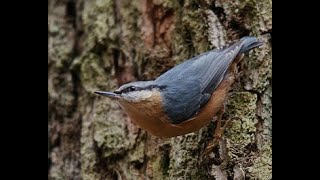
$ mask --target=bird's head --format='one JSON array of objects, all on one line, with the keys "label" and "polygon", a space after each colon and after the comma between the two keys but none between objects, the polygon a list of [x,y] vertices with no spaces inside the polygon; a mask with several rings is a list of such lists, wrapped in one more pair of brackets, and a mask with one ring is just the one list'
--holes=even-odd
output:
[{"label": "bird's head", "polygon": [[95,91],[94,93],[98,94],[99,95],[104,96],[117,101],[121,103],[121,102],[126,103],[137,103],[149,101],[151,100],[153,96],[158,95],[162,87],[160,87],[154,84],[154,81],[138,81],[134,82],[131,82],[123,85],[119,88],[113,92],[101,91]]}]

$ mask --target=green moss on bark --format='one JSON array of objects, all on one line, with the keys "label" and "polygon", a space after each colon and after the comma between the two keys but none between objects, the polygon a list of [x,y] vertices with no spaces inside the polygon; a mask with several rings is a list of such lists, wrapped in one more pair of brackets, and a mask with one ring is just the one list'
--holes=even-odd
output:
[{"label": "green moss on bark", "polygon": [[227,112],[226,112],[231,119],[235,117],[232,121],[232,126],[227,129],[227,136],[230,143],[236,145],[235,151],[239,151],[239,148],[243,148],[250,143],[254,141],[254,134],[256,130],[255,124],[257,123],[255,116],[256,107],[257,95],[247,92],[237,92],[232,94],[228,100],[227,105]]},{"label": "green moss on bark", "polygon": [[114,15],[114,1],[112,0],[96,0],[94,1],[84,1],[84,8],[82,18],[84,29],[86,33],[87,37],[87,39],[85,42],[85,46],[91,48],[95,45],[96,41],[98,43],[104,43],[105,41],[106,40],[111,41],[115,41],[118,33],[119,33],[119,29],[116,27],[116,23]]},{"label": "green moss on bark", "polygon": [[247,168],[248,173],[247,176],[248,178],[253,179],[269,180],[272,179],[272,154],[271,143],[268,143],[263,146],[261,151],[257,154],[257,158],[254,161],[252,166]]},{"label": "green moss on bark", "polygon": [[225,24],[228,28],[228,34],[233,36],[234,32],[239,33],[243,33],[250,32],[254,35],[258,35],[262,32],[266,32],[272,30],[272,1],[269,0],[265,1],[247,0],[249,1],[233,0],[227,3],[224,1],[219,0],[214,3],[218,7],[222,7],[226,16],[226,22]]},{"label": "green moss on bark", "polygon": [[95,54],[91,53],[85,56],[84,56],[81,64],[80,77],[83,87],[87,92],[92,93],[97,90],[107,90],[113,86],[110,85],[111,79],[111,77],[108,77],[104,71],[103,67],[101,64],[101,58]]},{"label": "green moss on bark", "polygon": [[200,156],[199,152],[202,152],[202,147],[198,145],[202,140],[203,135],[203,131],[201,129],[199,132],[191,133],[171,139],[171,146],[172,148],[170,152],[170,163],[169,170],[169,179],[178,179],[183,177],[187,177],[191,179],[203,179],[205,176],[205,172],[202,172],[202,170],[199,166],[199,162]]}]

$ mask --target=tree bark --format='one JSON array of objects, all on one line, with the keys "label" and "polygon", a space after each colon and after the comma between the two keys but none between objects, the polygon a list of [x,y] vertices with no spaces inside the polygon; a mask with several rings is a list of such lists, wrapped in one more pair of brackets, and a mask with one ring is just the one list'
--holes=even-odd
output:
[{"label": "tree bark", "polygon": [[150,135],[133,124],[116,103],[106,98],[96,96],[92,92],[96,90],[112,90],[129,81],[154,79],[167,70],[189,58],[211,49],[225,45],[246,35],[258,35],[272,31],[272,22],[271,1],[245,1],[235,0],[229,1],[215,0],[129,0],[48,0],[48,174],[49,179],[181,179],[272,179],[272,132],[272,107],[271,68],[272,64],[271,51],[271,42],[250,52],[242,61],[239,66],[240,73],[226,101],[226,110],[222,120],[232,119],[232,123],[226,130],[218,144],[207,157],[203,156],[206,146],[213,141],[214,122],[198,131],[186,135],[168,139],[160,139]]}]

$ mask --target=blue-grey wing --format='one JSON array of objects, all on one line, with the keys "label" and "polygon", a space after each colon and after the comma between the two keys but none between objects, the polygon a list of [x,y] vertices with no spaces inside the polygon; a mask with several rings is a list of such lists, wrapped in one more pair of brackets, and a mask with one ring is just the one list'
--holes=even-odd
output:
[{"label": "blue-grey wing", "polygon": [[253,44],[257,42],[257,39],[250,37],[249,41],[245,38],[229,47],[221,50],[215,50],[207,52],[188,60],[165,73],[154,81],[160,85],[166,86],[166,89],[162,93],[164,104],[164,109],[173,124],[179,124],[195,115],[209,100],[214,90],[216,89],[223,79],[230,65],[236,56],[241,52],[241,54],[244,50],[249,50],[255,47]]}]

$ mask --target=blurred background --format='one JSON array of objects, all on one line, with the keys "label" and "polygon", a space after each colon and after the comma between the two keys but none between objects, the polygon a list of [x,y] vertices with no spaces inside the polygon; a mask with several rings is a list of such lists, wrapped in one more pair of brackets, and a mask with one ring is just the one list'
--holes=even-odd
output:
[{"label": "blurred background", "polygon": [[220,0],[86,0],[48,0],[48,169],[48,179],[55,179],[206,179],[271,179],[272,155],[271,132],[272,128],[271,51],[271,42],[251,52],[244,58],[239,67],[241,72],[229,95],[226,105],[226,112],[223,119],[238,117],[226,131],[223,137],[208,158],[204,159],[202,155],[205,148],[213,139],[212,135],[215,127],[214,122],[197,132],[165,140],[156,138],[135,126],[115,102],[91,93],[96,90],[112,90],[129,81],[154,79],[159,75],[177,64],[200,53],[225,45],[247,35],[257,36],[272,31],[272,2],[255,0],[244,1],[238,0],[225,1]]}]

